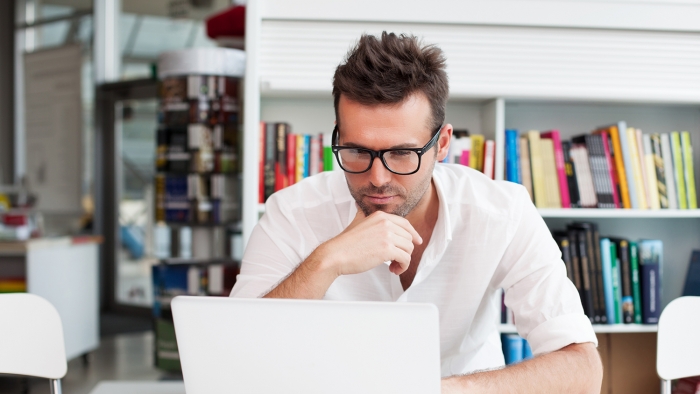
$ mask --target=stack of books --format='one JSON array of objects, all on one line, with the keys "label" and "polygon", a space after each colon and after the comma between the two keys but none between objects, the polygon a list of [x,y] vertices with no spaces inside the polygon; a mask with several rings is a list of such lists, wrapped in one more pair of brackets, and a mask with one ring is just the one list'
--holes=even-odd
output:
[{"label": "stack of books", "polygon": [[598,128],[590,134],[576,136],[563,142],[557,129],[545,132],[531,131],[521,134],[512,128],[505,131],[505,179],[525,186],[537,208],[614,208],[637,209],[697,209],[697,201],[690,134],[686,131],[680,132],[645,134],[623,122]]},{"label": "stack of books", "polygon": [[494,180],[495,170],[495,141],[491,140],[485,140],[484,136],[479,134],[470,135],[467,130],[454,130],[450,144],[448,156],[443,161],[443,163],[449,163],[465,165],[482,172],[490,178]]},{"label": "stack of books", "polygon": [[662,240],[640,240],[636,242],[620,237],[600,237],[596,223],[579,222],[568,225],[566,229],[553,232],[554,239],[559,246],[569,279],[573,282],[579,293],[584,311],[593,324],[657,324],[661,309],[661,282],[663,251]]},{"label": "stack of books", "polygon": [[259,182],[259,203],[264,203],[273,193],[298,182],[307,177],[326,171],[334,169],[334,158],[331,148],[331,135],[322,133],[314,135],[295,134],[291,133],[291,127],[288,123],[260,122]]},{"label": "stack of books", "polygon": [[185,224],[225,224],[239,219],[240,213],[240,200],[238,199],[240,184],[239,180],[223,174],[195,174],[183,175],[158,173],[155,178],[156,207],[155,212],[156,221]]}]

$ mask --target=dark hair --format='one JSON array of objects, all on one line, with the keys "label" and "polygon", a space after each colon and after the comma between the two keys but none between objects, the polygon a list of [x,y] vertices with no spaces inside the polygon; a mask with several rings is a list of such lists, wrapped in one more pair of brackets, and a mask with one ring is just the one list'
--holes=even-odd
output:
[{"label": "dark hair", "polygon": [[339,123],[338,108],[341,94],[351,100],[364,105],[398,104],[414,93],[420,92],[424,94],[430,103],[432,112],[431,132],[443,124],[445,116],[445,107],[449,92],[448,80],[445,68],[445,59],[441,49],[434,45],[424,45],[413,35],[398,35],[384,31],[379,40],[375,36],[363,34],[356,45],[348,53],[344,62],[337,67],[333,80],[333,91],[336,119]]}]

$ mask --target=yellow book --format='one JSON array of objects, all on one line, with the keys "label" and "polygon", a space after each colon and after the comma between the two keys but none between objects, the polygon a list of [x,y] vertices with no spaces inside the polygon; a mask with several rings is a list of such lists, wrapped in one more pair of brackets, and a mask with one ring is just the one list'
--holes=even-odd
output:
[{"label": "yellow book", "polygon": [[631,205],[628,184],[625,169],[623,156],[618,129],[617,125],[612,125],[607,129],[611,137],[616,171],[619,180],[622,205],[624,209],[630,209]]},{"label": "yellow book", "polygon": [[650,135],[647,134],[642,136],[643,140],[644,157],[648,182],[647,182],[650,187],[649,193],[650,197],[649,205],[651,209],[661,209],[658,188],[655,159],[652,148],[651,139]]},{"label": "yellow book", "polygon": [[471,145],[471,150],[469,160],[469,167],[477,170],[483,172],[484,145],[484,135],[470,135]]},{"label": "yellow book", "polygon": [[547,203],[546,192],[544,174],[543,170],[540,140],[540,132],[532,130],[527,133],[530,147],[530,158],[532,170],[532,177],[536,208],[547,208]]},{"label": "yellow book", "polygon": [[686,189],[683,165],[682,149],[681,145],[679,132],[675,131],[670,133],[672,158],[673,159],[674,175],[676,182],[678,200],[680,209],[688,209]]},{"label": "yellow book", "polygon": [[642,164],[637,144],[636,129],[631,127],[627,129],[627,138],[629,146],[629,150],[631,158],[633,175],[634,176],[635,190],[639,203],[639,209],[647,209],[648,207],[646,199],[646,192],[644,187],[644,183],[641,167]]},{"label": "yellow book", "polygon": [[693,162],[692,146],[689,132],[684,130],[681,134],[681,141],[684,163],[684,172],[688,201],[688,209],[697,209],[697,199],[695,186]]},{"label": "yellow book", "polygon": [[561,208],[561,200],[555,161],[553,140],[551,139],[545,138],[540,140],[540,150],[542,166],[545,182],[545,188],[547,208]]}]

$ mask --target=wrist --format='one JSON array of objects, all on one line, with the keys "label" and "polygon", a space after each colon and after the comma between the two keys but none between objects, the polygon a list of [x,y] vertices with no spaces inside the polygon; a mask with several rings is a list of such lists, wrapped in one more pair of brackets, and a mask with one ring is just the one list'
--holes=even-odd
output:
[{"label": "wrist", "polygon": [[317,247],[311,255],[309,259],[312,263],[310,268],[314,271],[325,276],[332,278],[333,280],[342,275],[340,268],[341,265],[338,260],[334,256],[330,248],[329,249],[326,242]]}]

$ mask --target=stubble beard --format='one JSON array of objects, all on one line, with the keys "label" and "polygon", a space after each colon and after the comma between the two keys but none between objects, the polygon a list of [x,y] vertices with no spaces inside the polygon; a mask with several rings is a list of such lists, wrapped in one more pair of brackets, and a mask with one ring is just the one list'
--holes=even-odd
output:
[{"label": "stubble beard", "polygon": [[[368,186],[362,187],[355,190],[350,184],[346,178],[349,190],[356,203],[366,216],[368,216],[377,211],[381,211],[403,217],[405,217],[416,207],[423,197],[428,189],[430,184],[435,163],[433,161],[432,168],[427,173],[424,179],[421,180],[414,190],[409,191],[399,185],[389,184],[378,187],[371,184]],[[388,206],[384,205],[368,204],[363,201],[363,197],[367,195],[395,195],[405,201],[391,210],[388,210]]]}]

